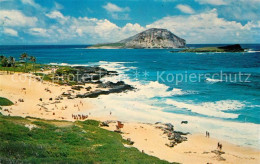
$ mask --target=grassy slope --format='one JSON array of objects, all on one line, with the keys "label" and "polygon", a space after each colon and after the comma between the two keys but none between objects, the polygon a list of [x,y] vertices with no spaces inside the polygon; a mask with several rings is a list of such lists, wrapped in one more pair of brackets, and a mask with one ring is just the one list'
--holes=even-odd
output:
[{"label": "grassy slope", "polygon": [[[162,161],[155,157],[149,156],[140,152],[135,148],[127,148],[122,145],[126,142],[119,134],[105,130],[99,127],[98,126],[98,122],[93,120],[89,120],[82,122],[50,121],[28,118],[4,116],[0,116],[0,163],[53,163],[167,163],[166,161]],[[32,124],[38,127],[31,130],[23,125]]]}]

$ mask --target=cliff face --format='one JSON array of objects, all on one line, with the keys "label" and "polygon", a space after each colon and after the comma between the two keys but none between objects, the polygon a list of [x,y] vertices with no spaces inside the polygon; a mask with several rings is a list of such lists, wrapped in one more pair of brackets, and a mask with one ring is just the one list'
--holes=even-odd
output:
[{"label": "cliff face", "polygon": [[127,48],[181,48],[185,47],[186,43],[187,42],[183,39],[175,35],[171,32],[165,29],[152,28],[137,34],[131,37],[118,42],[119,43],[124,44],[124,47]]},{"label": "cliff face", "polygon": [[123,48],[184,48],[186,45],[186,41],[183,39],[175,35],[171,32],[165,29],[152,28],[137,34],[133,36],[118,42],[105,44],[99,44],[88,47],[86,48],[101,49],[111,49],[116,48],[114,49]]}]

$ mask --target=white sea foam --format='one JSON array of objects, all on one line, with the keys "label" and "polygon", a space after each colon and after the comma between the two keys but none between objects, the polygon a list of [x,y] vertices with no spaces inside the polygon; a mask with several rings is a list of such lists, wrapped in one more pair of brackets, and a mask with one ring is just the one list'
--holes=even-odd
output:
[{"label": "white sea foam", "polygon": [[237,110],[243,108],[245,105],[242,103],[238,101],[232,100],[225,100],[214,102],[206,102],[198,104],[182,102],[175,101],[171,99],[167,99],[166,102],[166,103],[174,106],[178,108],[182,108],[190,110],[195,113],[201,114],[203,115],[216,117],[223,118],[237,118],[238,116],[238,114],[222,112],[224,111],[233,110]]},{"label": "white sea foam", "polygon": [[206,78],[206,81],[210,83],[214,83],[221,82],[224,80],[218,79],[216,79]]},{"label": "white sea foam", "polygon": [[55,65],[66,66],[71,65],[67,63],[48,63],[51,65]]},{"label": "white sea foam", "polygon": [[[176,129],[184,132],[199,133],[203,133],[208,130],[214,137],[221,139],[227,140],[233,143],[240,145],[245,145],[257,148],[260,146],[259,139],[260,124],[245,123],[241,123],[221,120],[216,119],[193,116],[163,112],[163,107],[157,107],[153,104],[158,102],[155,100],[147,99],[147,98],[132,94],[130,92],[128,93],[111,94],[108,96],[104,95],[99,97],[98,99],[91,99],[91,103],[94,103],[92,114],[98,116],[109,115],[110,110],[113,115],[119,118],[121,121],[126,121],[148,122],[153,123],[158,121],[165,122],[169,122],[173,123]],[[188,125],[182,125],[180,122],[184,120],[188,121]],[[228,107],[224,109],[231,108]]]},{"label": "white sea foam", "polygon": [[88,66],[91,64],[75,64],[61,63],[50,63],[48,64],[53,65],[66,66],[73,66],[71,67],[80,66]]},{"label": "white sea foam", "polygon": [[259,50],[248,49],[246,52],[247,53],[255,53],[260,52]]}]

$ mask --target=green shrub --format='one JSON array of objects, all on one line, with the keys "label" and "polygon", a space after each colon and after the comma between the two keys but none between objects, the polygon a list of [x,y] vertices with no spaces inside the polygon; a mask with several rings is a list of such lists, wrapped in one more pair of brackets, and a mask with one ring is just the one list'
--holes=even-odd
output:
[{"label": "green shrub", "polygon": [[1,97],[0,98],[0,106],[8,106],[13,105],[13,102],[5,98]]}]

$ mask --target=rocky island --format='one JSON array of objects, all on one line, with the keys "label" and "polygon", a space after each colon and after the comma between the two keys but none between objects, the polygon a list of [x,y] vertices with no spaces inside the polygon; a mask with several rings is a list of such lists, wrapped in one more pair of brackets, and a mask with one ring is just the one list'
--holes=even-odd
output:
[{"label": "rocky island", "polygon": [[125,39],[118,42],[105,44],[97,44],[86,48],[99,49],[112,49],[131,48],[140,49],[149,48],[153,49],[162,48],[184,48],[186,45],[186,41],[183,39],[177,36],[171,32],[166,29],[152,28]]},{"label": "rocky island", "polygon": [[246,51],[240,46],[242,45],[236,44],[232,45],[231,45],[216,47],[210,47],[194,48],[189,48],[179,51],[170,51],[173,52],[242,52]]}]

